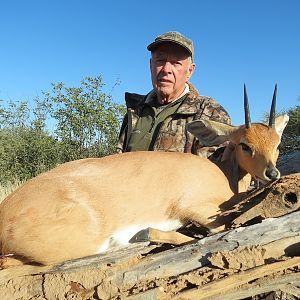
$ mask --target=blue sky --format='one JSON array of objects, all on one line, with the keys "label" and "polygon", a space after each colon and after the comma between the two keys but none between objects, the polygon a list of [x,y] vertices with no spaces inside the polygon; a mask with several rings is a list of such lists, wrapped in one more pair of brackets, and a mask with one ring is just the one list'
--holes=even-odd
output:
[{"label": "blue sky", "polygon": [[194,40],[195,48],[195,59],[197,67],[191,81],[197,87],[201,94],[211,96],[221,103],[230,114],[235,125],[243,122],[243,82],[247,85],[252,121],[260,121],[264,113],[269,110],[274,84],[278,82],[278,110],[284,110],[299,105],[300,87],[300,0],[193,0],[189,1],[163,0],[146,1],[138,0],[99,1],[93,0],[54,0],[18,1],[1,1],[0,8],[0,100],[31,100],[43,91],[50,91],[52,82],[64,82],[69,86],[77,86],[84,77],[102,75],[106,84],[106,90],[110,91],[116,81],[120,80],[121,84],[112,91],[114,100],[124,104],[124,91],[146,94],[151,88],[149,65],[149,53],[145,48],[157,35],[167,31],[179,31]]}]

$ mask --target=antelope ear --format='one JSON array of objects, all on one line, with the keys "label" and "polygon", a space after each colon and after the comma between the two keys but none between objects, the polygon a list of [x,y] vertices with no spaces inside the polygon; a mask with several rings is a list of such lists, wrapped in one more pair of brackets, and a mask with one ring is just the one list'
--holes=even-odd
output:
[{"label": "antelope ear", "polygon": [[210,120],[196,120],[187,124],[187,131],[199,139],[200,142],[205,146],[212,146],[219,145],[230,139],[231,133],[237,130],[237,127],[230,125]]},{"label": "antelope ear", "polygon": [[276,116],[275,123],[275,129],[278,134],[280,137],[281,138],[283,132],[289,120],[289,116],[286,114],[282,115],[281,115],[277,117]]}]

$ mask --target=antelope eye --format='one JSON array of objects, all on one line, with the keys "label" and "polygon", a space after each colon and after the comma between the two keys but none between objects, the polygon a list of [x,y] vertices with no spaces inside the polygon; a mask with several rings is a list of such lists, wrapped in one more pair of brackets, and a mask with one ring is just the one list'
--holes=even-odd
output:
[{"label": "antelope eye", "polygon": [[240,143],[240,145],[243,151],[247,152],[252,155],[252,150],[248,145],[244,143]]}]

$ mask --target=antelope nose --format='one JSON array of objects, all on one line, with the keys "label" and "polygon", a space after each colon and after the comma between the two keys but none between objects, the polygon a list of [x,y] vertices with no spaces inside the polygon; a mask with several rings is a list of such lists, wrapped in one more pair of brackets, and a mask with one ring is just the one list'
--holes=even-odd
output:
[{"label": "antelope nose", "polygon": [[278,170],[275,168],[268,168],[265,173],[266,177],[267,177],[271,180],[275,180],[279,178],[280,174]]}]

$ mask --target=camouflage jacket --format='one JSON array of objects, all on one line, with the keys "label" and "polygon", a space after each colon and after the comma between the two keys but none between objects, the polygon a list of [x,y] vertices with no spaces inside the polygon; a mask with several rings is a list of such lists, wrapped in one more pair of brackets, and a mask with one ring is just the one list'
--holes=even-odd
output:
[{"label": "camouflage jacket", "polygon": [[[155,137],[152,151],[159,151],[182,152],[196,154],[205,157],[207,157],[215,151],[216,147],[203,147],[197,139],[188,132],[186,130],[186,124],[197,119],[210,119],[230,124],[231,120],[228,114],[222,106],[217,103],[214,99],[206,96],[201,96],[193,86],[189,83],[189,93],[183,97],[183,100],[176,112],[165,119],[160,126]],[[127,113],[124,118],[121,128],[117,148],[117,152],[119,153],[128,151],[127,147],[130,136],[131,133],[137,123],[147,96],[135,94],[127,93],[125,95],[125,99],[127,107]]]}]

